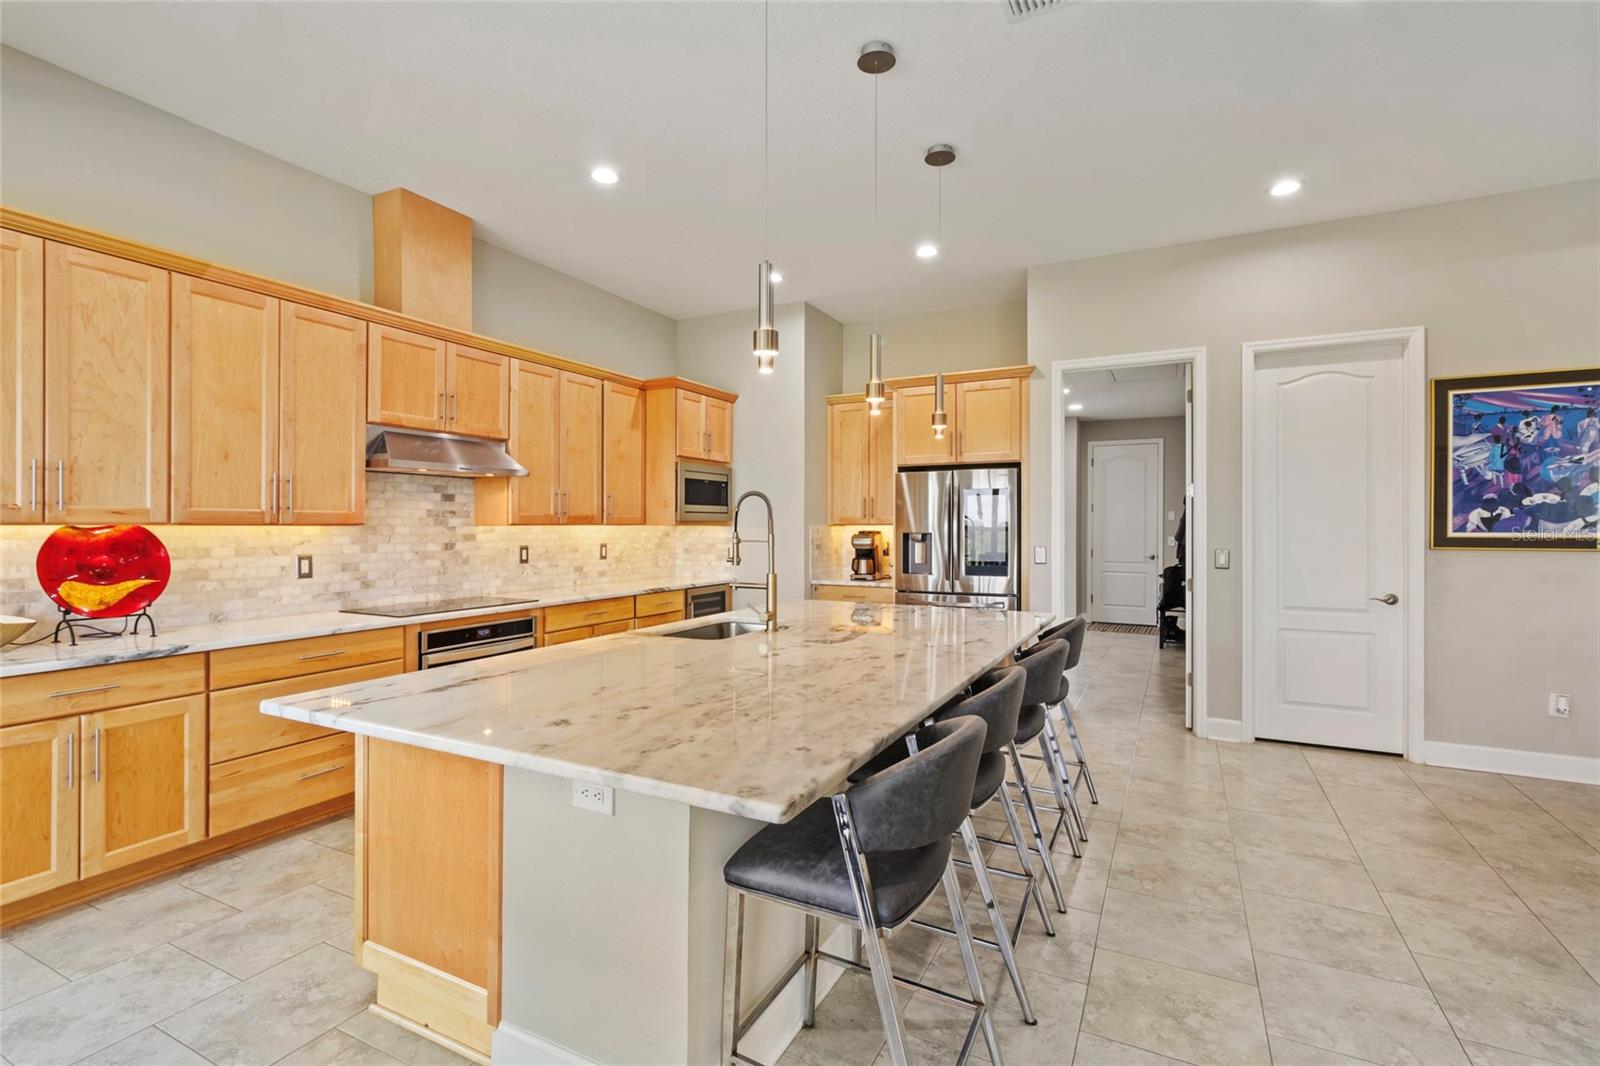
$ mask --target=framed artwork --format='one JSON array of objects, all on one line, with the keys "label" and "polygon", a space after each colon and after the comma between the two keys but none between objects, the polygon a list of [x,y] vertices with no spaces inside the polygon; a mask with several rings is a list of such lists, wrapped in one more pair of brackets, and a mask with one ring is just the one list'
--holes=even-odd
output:
[{"label": "framed artwork", "polygon": [[1493,548],[1535,550],[1600,550],[1600,367],[1588,368],[1433,380],[1431,401],[1432,469],[1431,547],[1437,548]]}]

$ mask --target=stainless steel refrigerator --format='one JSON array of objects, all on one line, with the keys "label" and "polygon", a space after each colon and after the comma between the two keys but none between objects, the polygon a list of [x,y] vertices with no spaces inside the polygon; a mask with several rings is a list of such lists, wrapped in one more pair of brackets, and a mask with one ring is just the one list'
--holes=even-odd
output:
[{"label": "stainless steel refrigerator", "polygon": [[1019,609],[1021,572],[1020,547],[1020,470],[1014,466],[1003,467],[910,469],[899,472],[896,514],[896,599],[898,603]]}]

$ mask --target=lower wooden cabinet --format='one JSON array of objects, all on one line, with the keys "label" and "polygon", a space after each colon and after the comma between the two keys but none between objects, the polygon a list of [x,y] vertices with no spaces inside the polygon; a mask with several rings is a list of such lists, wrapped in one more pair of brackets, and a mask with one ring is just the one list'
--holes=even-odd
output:
[{"label": "lower wooden cabinet", "polygon": [[78,716],[0,728],[0,792],[5,808],[0,814],[0,904],[6,904],[76,881],[79,876],[79,818],[80,796],[75,765],[80,747]]},{"label": "lower wooden cabinet", "polygon": [[891,587],[862,584],[858,585],[840,585],[817,583],[812,586],[811,599],[842,602],[856,602],[890,604],[895,603],[895,589]]},{"label": "lower wooden cabinet", "polygon": [[206,834],[206,697],[197,694],[159,702],[115,709],[82,716],[81,813],[80,872],[85,878],[202,840]]},{"label": "lower wooden cabinet", "polygon": [[353,735],[343,733],[288,745],[210,767],[209,800],[211,831],[215,836],[352,793],[354,786]]}]

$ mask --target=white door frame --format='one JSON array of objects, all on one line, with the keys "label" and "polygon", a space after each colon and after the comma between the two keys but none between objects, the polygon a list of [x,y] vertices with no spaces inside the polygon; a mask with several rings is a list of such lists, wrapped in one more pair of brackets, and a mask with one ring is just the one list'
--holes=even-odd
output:
[{"label": "white door frame", "polygon": [[1242,471],[1243,657],[1241,680],[1242,741],[1255,740],[1254,671],[1254,465],[1251,449],[1254,431],[1254,375],[1258,355],[1292,350],[1341,347],[1387,341],[1402,343],[1403,468],[1403,499],[1405,542],[1403,549],[1405,604],[1403,754],[1408,761],[1422,761],[1424,752],[1424,569],[1428,537],[1427,424],[1428,408],[1424,327],[1418,326],[1246,343],[1241,348]]},{"label": "white door frame", "polygon": [[[1164,439],[1157,437],[1091,441],[1088,445],[1091,472],[1095,450],[1104,446],[1139,444],[1154,444],[1157,450],[1157,524],[1161,532],[1159,536],[1161,552],[1157,559],[1156,575],[1159,579],[1162,568],[1161,564],[1166,540],[1164,512],[1165,499],[1164,494],[1166,472],[1165,468]],[[1092,516],[1085,524],[1088,533],[1091,560],[1086,568],[1092,598],[1094,568],[1093,551],[1096,546],[1094,521]],[[1092,503],[1094,479],[1090,473],[1089,497]],[[1094,613],[1092,609],[1088,613],[1094,621]]]},{"label": "white door frame", "polygon": [[[1193,729],[1196,737],[1208,736],[1207,699],[1208,665],[1206,657],[1209,558],[1207,450],[1208,396],[1205,346],[1081,359],[1056,360],[1050,364],[1051,510],[1051,553],[1055,561],[1050,598],[1054,615],[1064,619],[1078,614],[1081,592],[1077,587],[1076,564],[1078,549],[1075,513],[1068,519],[1067,499],[1076,502],[1078,494],[1076,421],[1069,427],[1060,384],[1063,374],[1083,371],[1187,363],[1191,369],[1193,398],[1189,448],[1193,473],[1186,532],[1189,555],[1187,573],[1195,585],[1189,598],[1186,635],[1192,661]],[[1228,721],[1218,739],[1231,739],[1236,723]]]}]

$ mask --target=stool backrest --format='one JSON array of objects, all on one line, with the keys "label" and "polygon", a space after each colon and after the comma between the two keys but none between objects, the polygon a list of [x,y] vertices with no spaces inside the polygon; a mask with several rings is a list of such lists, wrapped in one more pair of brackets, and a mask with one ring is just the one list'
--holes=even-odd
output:
[{"label": "stool backrest", "polygon": [[1040,634],[1038,639],[1040,643],[1054,639],[1063,639],[1068,642],[1069,650],[1066,669],[1071,670],[1079,663],[1088,626],[1088,620],[1085,614],[1048,628]]},{"label": "stool backrest", "polygon": [[1069,648],[1065,640],[1058,638],[1041,642],[1016,654],[1016,662],[1027,674],[1023,705],[1057,703],[1063,695],[1066,684],[1065,669]]},{"label": "stool backrest", "polygon": [[967,715],[980,718],[986,725],[986,735],[983,749],[985,754],[998,751],[1007,745],[1016,734],[1027,674],[1021,667],[1011,666],[992,670],[974,683],[971,694],[935,714],[936,723]]},{"label": "stool backrest", "polygon": [[986,731],[982,720],[969,716],[931,725],[918,734],[923,743],[915,753],[852,787],[846,794],[857,842],[863,854],[919,848],[947,840],[967,817]]}]

